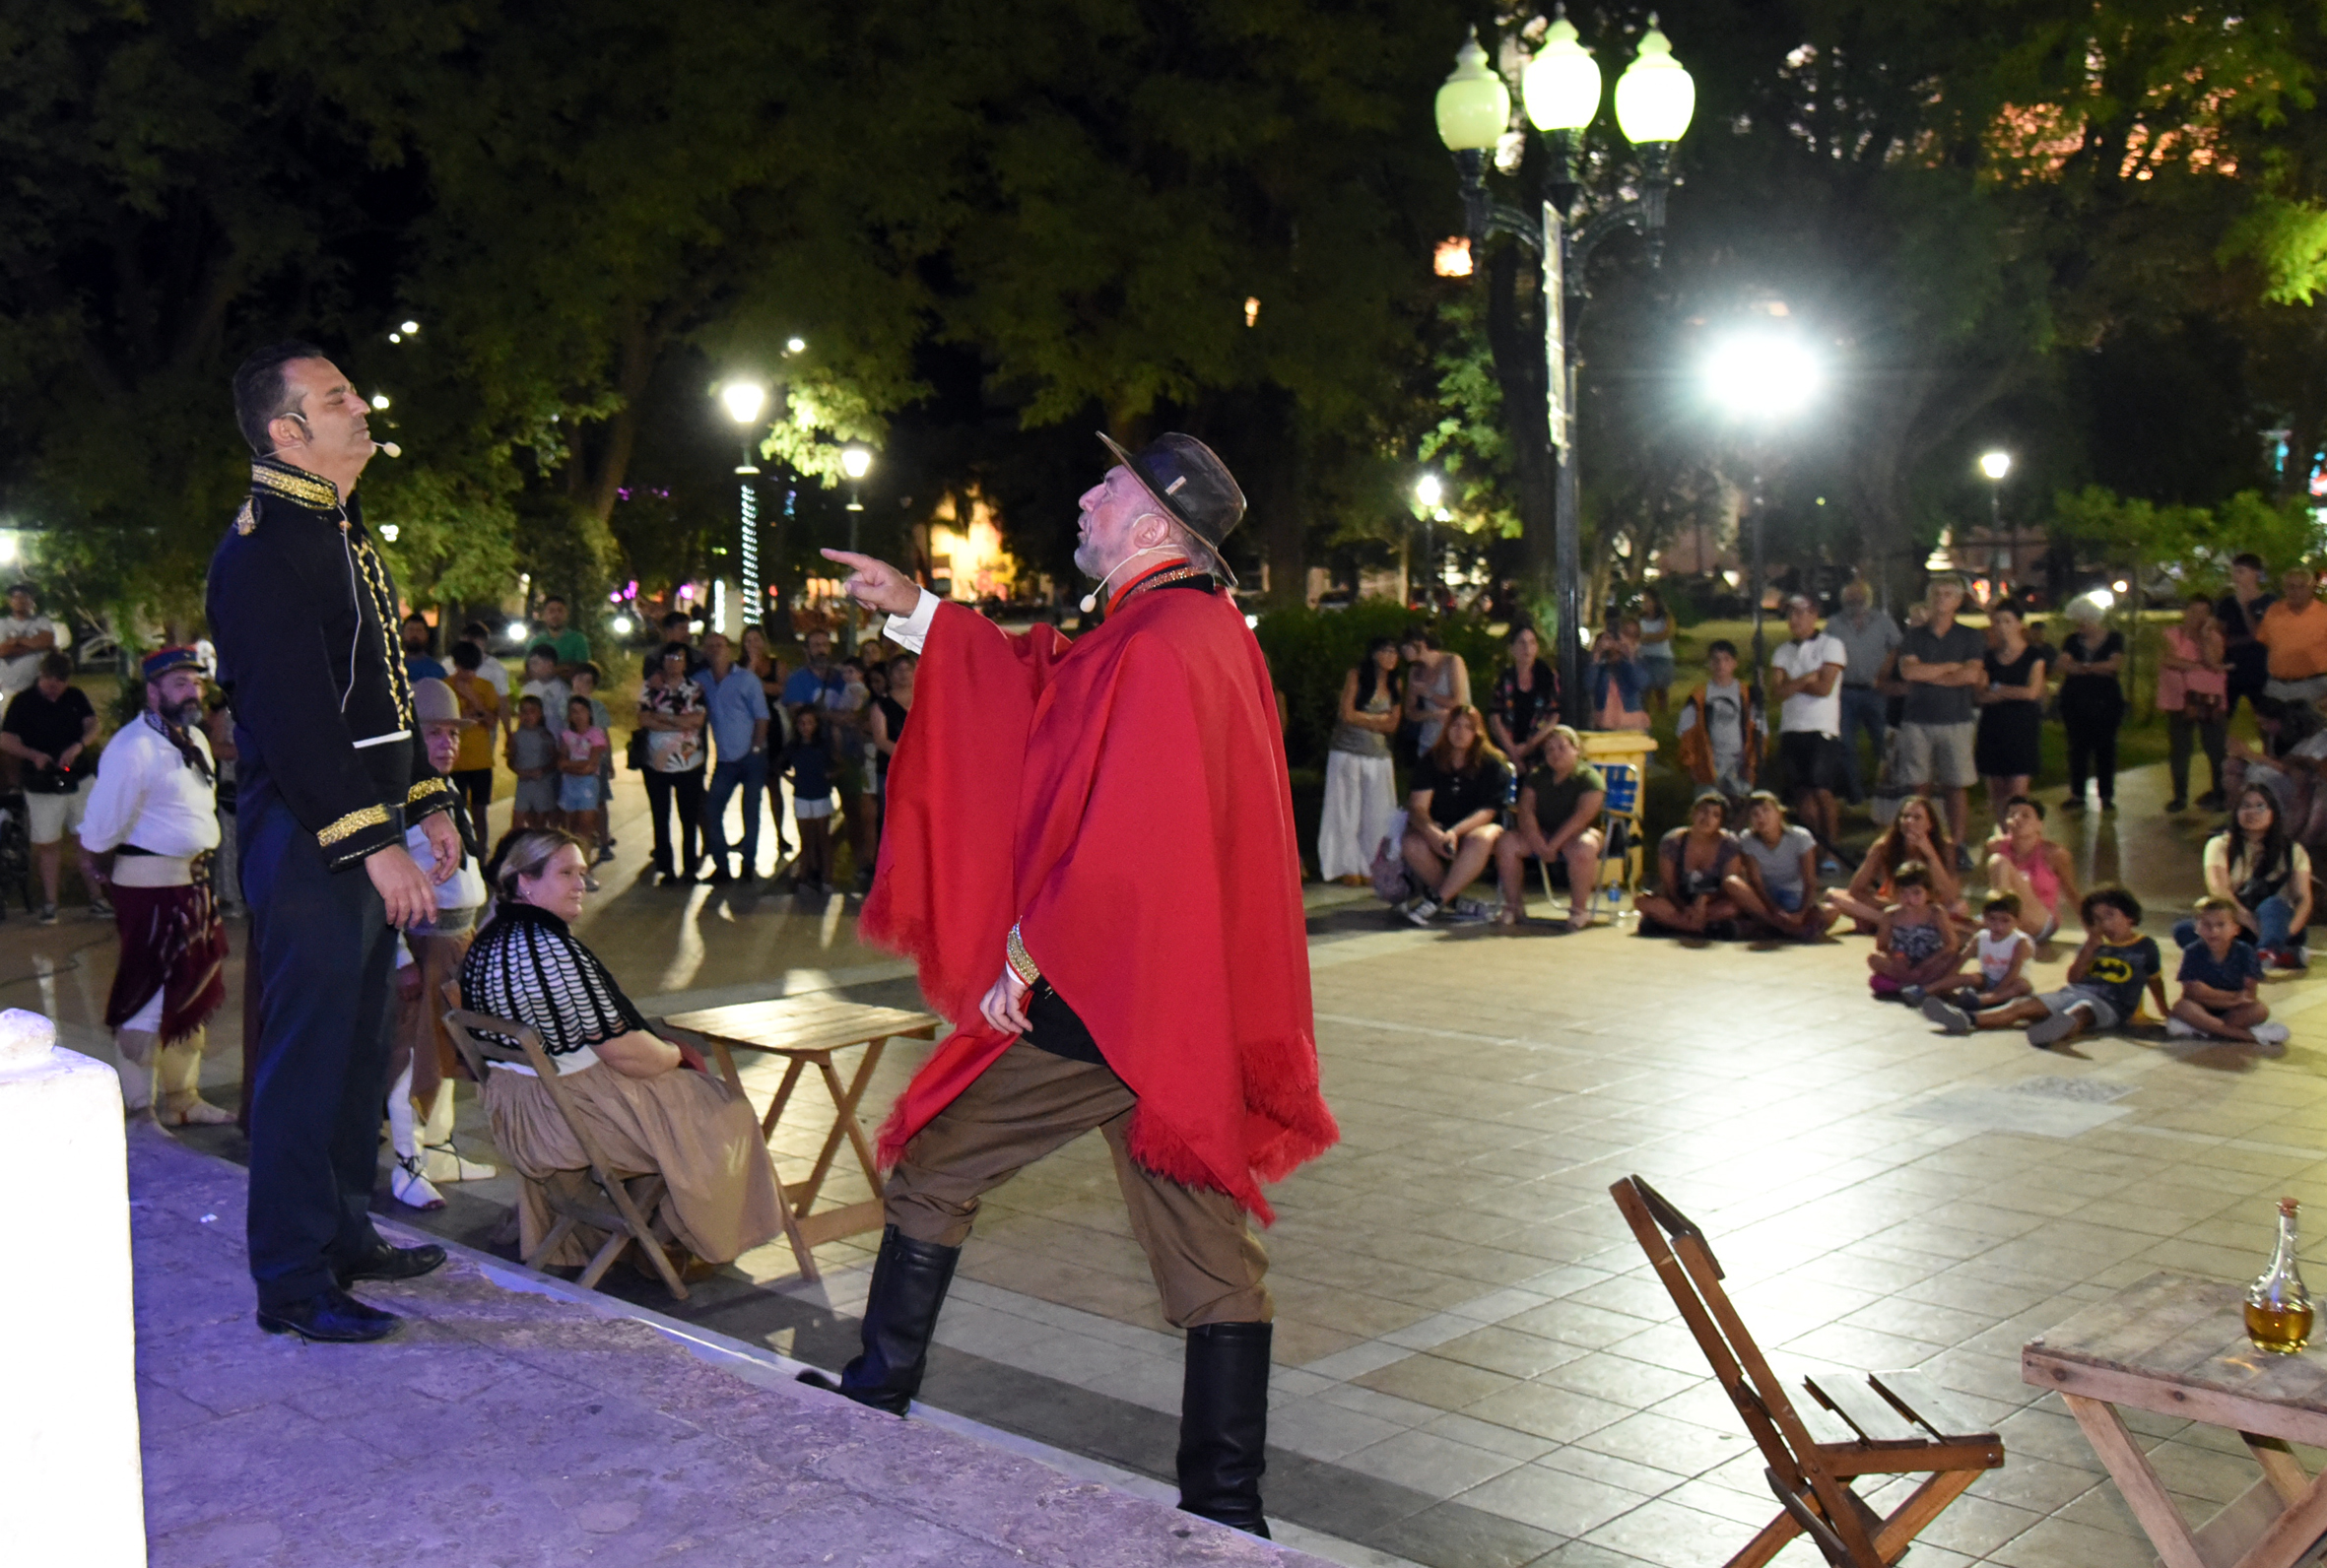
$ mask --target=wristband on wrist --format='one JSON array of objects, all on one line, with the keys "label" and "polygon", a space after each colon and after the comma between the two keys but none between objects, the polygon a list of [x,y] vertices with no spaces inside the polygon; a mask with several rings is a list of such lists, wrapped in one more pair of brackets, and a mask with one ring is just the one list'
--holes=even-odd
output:
[{"label": "wristband on wrist", "polygon": [[1031,987],[1038,983],[1041,977],[1040,971],[1025,947],[1019,927],[1015,923],[1008,936],[1006,949],[1009,966],[1022,982]]}]

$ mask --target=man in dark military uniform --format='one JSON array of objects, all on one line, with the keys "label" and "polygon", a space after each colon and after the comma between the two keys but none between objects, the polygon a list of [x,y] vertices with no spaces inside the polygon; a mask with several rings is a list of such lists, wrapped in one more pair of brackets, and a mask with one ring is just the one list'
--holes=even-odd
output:
[{"label": "man in dark military uniform", "polygon": [[391,1037],[395,932],[434,913],[433,885],[405,848],[405,821],[418,819],[435,849],[436,881],[461,862],[449,782],[428,767],[396,640],[397,591],[363,523],[354,489],[373,451],[365,400],[318,348],[291,342],[255,353],[233,376],[236,420],[254,454],[250,494],[212,558],[206,608],[236,723],[240,882],[252,910],[260,1029],[251,1089],[248,1251],[262,1329],[332,1340],[379,1339],[401,1321],[345,1293],[354,1280],[414,1277],[442,1264],[441,1247],[389,1248],[368,1219]]}]

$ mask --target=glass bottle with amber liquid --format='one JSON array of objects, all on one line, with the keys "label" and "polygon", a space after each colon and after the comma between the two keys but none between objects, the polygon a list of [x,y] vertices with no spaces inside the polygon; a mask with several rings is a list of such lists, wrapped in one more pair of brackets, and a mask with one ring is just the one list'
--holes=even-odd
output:
[{"label": "glass bottle with amber liquid", "polygon": [[2277,1353],[2296,1353],[2305,1347],[2315,1317],[2297,1267],[2296,1200],[2289,1196],[2279,1202],[2279,1227],[2276,1247],[2268,1270],[2247,1288],[2244,1305],[2244,1324],[2249,1338],[2259,1349]]}]

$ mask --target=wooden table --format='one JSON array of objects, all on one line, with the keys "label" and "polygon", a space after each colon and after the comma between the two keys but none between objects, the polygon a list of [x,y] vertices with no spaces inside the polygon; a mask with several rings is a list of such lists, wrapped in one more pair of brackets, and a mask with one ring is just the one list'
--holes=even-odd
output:
[{"label": "wooden table", "polygon": [[[2023,1347],[2024,1382],[2059,1392],[2168,1568],[2287,1568],[2305,1555],[2327,1530],[2327,1474],[2309,1476],[2287,1447],[2292,1442],[2327,1448],[2327,1359],[2318,1346],[2291,1356],[2257,1350],[2245,1337],[2241,1310],[2244,1286],[2162,1271],[2083,1311]],[[2193,1533],[2117,1412],[2132,1407],[2236,1430],[2258,1463],[2263,1478]]]},{"label": "wooden table", "polygon": [[[819,1073],[833,1103],[834,1119],[807,1180],[787,1185],[778,1180],[786,1235],[805,1279],[820,1278],[811,1249],[824,1241],[883,1228],[883,1186],[874,1152],[857,1116],[859,1102],[890,1038],[933,1039],[940,1019],[926,1013],[861,1005],[828,992],[711,1009],[669,1016],[664,1023],[700,1037],[718,1057],[722,1075],[740,1084],[731,1054],[733,1047],[786,1057],[787,1067],[779,1088],[762,1120],[763,1139],[772,1139],[800,1078],[812,1064]],[[874,1195],[869,1200],[811,1213],[844,1138],[850,1144]],[[832,1060],[835,1053],[860,1045],[867,1047],[852,1078],[844,1085]]]}]

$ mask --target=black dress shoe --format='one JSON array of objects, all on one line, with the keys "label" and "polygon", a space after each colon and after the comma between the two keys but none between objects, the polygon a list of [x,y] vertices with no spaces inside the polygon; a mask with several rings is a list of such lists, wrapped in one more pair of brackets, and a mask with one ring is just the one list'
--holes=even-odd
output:
[{"label": "black dress shoe", "polygon": [[445,1249],[439,1245],[428,1244],[410,1248],[396,1248],[384,1244],[376,1250],[356,1260],[334,1266],[335,1278],[342,1289],[361,1280],[392,1281],[417,1277],[431,1273],[443,1265],[447,1257]]},{"label": "black dress shoe", "polygon": [[403,1321],[397,1316],[371,1307],[335,1288],[280,1307],[259,1309],[255,1318],[260,1329],[271,1334],[295,1333],[309,1340],[332,1342],[368,1342],[383,1339],[396,1333]]},{"label": "black dress shoe", "polygon": [[722,864],[712,870],[703,880],[708,885],[727,885],[734,880]]}]

